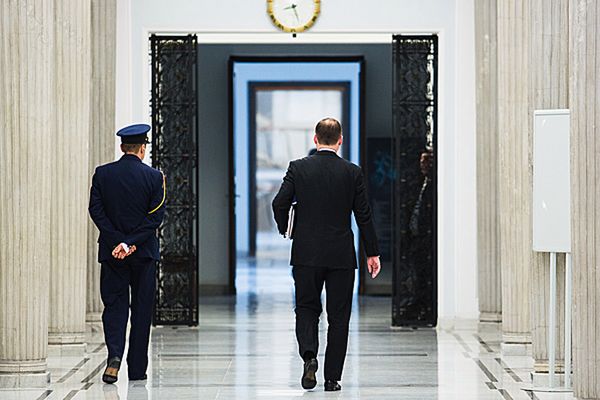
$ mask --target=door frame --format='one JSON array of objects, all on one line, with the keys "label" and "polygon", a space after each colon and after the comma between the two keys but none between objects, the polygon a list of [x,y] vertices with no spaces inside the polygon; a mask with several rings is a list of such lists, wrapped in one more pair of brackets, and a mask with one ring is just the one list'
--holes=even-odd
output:
[{"label": "door frame", "polygon": [[[234,119],[234,66],[236,62],[275,63],[303,63],[325,63],[354,62],[360,64],[359,81],[359,116],[358,132],[360,165],[364,168],[365,164],[365,148],[366,142],[364,113],[365,109],[365,79],[366,71],[364,55],[336,56],[313,56],[309,55],[273,56],[242,56],[230,55],[228,62],[228,114],[229,118],[228,125],[228,169],[229,183],[228,187],[229,233],[228,253],[229,257],[229,293],[236,294],[235,284],[237,260],[236,247],[236,236],[235,203],[236,199],[235,186],[235,155],[234,150],[235,142]],[[363,291],[365,275],[362,271],[367,268],[360,268],[359,279],[359,295]],[[363,245],[359,239],[359,261],[362,267],[366,261],[362,252]]]}]

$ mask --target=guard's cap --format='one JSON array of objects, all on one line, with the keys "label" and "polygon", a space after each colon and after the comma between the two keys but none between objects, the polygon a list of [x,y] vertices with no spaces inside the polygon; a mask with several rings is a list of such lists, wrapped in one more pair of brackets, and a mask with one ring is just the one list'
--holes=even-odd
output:
[{"label": "guard's cap", "polygon": [[135,124],[133,125],[127,126],[119,130],[116,135],[121,137],[121,144],[143,144],[148,143],[147,132],[152,128],[146,124]]}]

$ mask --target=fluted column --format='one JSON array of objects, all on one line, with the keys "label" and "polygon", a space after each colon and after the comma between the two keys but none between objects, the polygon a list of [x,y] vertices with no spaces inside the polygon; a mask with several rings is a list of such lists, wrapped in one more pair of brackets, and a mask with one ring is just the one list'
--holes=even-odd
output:
[{"label": "fluted column", "polygon": [[54,126],[48,122],[53,119],[53,32],[54,20],[52,3],[44,0],[8,0],[0,2],[0,198],[0,387],[42,387],[49,382],[46,360],[47,354],[47,333],[48,287],[50,263],[50,220],[51,170],[48,166],[48,150],[53,139]]},{"label": "fluted column", "polygon": [[524,354],[530,351],[531,336],[530,305],[530,277],[532,264],[530,150],[528,94],[529,42],[529,1],[504,1],[498,1],[498,98],[499,132],[499,210],[501,237],[500,255],[502,268],[502,324],[503,338],[502,349],[505,354]]},{"label": "fluted column", "polygon": [[90,43],[91,7],[90,0],[55,0],[55,97],[56,101],[55,134],[50,148],[54,155],[54,161],[51,167],[53,177],[51,203],[51,237],[52,241],[50,279],[49,334],[50,351],[65,354],[83,354],[85,347],[84,342],[86,305],[87,231],[88,170],[89,122],[91,62]]},{"label": "fluted column", "polygon": [[[116,0],[92,0],[91,50],[92,64],[91,97],[93,106],[90,111],[90,128],[88,186],[91,186],[91,178],[96,166],[109,162],[114,159],[115,138],[114,134],[115,122],[115,85],[116,63]],[[87,321],[93,322],[100,321],[101,314],[103,307],[100,297],[99,287],[100,283],[100,266],[97,261],[98,237],[98,231],[92,221],[88,218],[87,244]]]},{"label": "fluted column", "polygon": [[[529,82],[530,134],[533,135],[533,112],[537,109],[557,109],[568,108],[568,70],[568,0],[554,0],[550,2],[543,0],[530,0],[530,18],[531,28]],[[532,337],[534,368],[536,372],[548,372],[548,322],[550,263],[549,253],[533,253],[532,259],[532,278],[531,282],[532,298]],[[557,317],[556,336],[557,340],[556,353],[558,371],[564,366],[564,276],[565,256],[560,254],[557,258]],[[548,385],[542,381],[539,385]]]},{"label": "fluted column", "polygon": [[597,213],[600,208],[600,167],[598,163],[600,151],[600,73],[598,69],[600,65],[600,4],[593,0],[569,0],[570,32],[569,39],[570,69],[569,101],[571,112],[571,168],[573,283],[574,304],[573,310],[574,392],[578,399],[600,399],[600,347],[598,341],[600,337],[600,272],[597,267],[600,263],[600,220]]},{"label": "fluted column", "polygon": [[475,31],[477,87],[476,94],[477,119],[477,213],[478,241],[478,289],[480,322],[500,322],[502,318],[501,276],[500,261],[500,235],[498,211],[498,186],[499,182],[498,155],[498,116],[497,23],[497,0],[482,0],[475,2]]}]

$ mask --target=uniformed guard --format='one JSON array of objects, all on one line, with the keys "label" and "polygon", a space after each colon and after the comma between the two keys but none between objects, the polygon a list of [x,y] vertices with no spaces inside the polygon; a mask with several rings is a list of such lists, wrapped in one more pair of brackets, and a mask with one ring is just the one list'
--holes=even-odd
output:
[{"label": "uniformed guard", "polygon": [[148,347],[155,292],[156,262],[159,258],[159,246],[156,233],[165,213],[166,182],[162,173],[142,162],[146,150],[147,136],[150,126],[145,124],[136,124],[121,129],[116,134],[121,137],[121,149],[124,154],[119,160],[96,168],[92,181],[89,209],[90,216],[100,231],[98,260],[101,264],[101,296],[104,306],[102,318],[108,355],[107,366],[103,375],[103,382],[112,383],[117,381],[125,346],[127,323],[131,306],[131,324],[127,360],[129,380],[142,380],[147,379]]}]

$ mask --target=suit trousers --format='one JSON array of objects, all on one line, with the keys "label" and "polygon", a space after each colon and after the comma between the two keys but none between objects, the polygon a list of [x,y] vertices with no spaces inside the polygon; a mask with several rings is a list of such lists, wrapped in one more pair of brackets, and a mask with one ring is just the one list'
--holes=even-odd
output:
[{"label": "suit trousers", "polygon": [[304,266],[294,266],[292,271],[295,284],[295,293],[296,335],[299,346],[300,357],[304,357],[307,352],[318,355],[319,319],[322,310],[321,295],[324,284],[326,291],[326,304],[328,325],[324,372],[324,379],[339,381],[341,378],[347,349],[349,325],[352,303],[355,274],[356,268],[331,268]]},{"label": "suit trousers", "polygon": [[[129,378],[141,378],[146,372],[148,361],[148,346],[155,294],[156,260],[146,258],[125,260],[113,260],[102,262],[101,269],[101,296],[104,306],[102,317],[105,339],[108,350],[108,358],[117,357],[122,359],[124,351],[126,338],[126,330],[130,306],[131,308],[131,323],[127,361]],[[130,287],[131,289],[131,305],[130,302]]]}]

